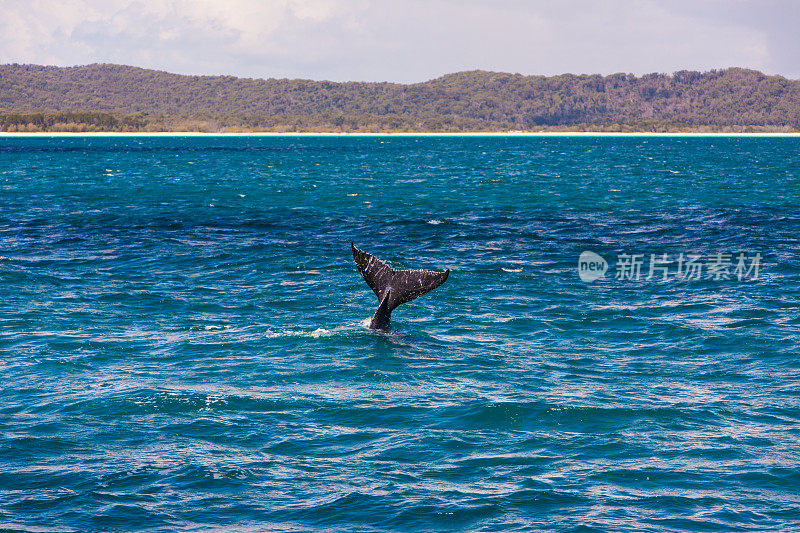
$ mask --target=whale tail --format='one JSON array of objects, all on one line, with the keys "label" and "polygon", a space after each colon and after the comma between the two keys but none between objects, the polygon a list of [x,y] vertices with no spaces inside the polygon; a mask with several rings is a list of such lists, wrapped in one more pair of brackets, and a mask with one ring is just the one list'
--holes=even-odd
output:
[{"label": "whale tail", "polygon": [[445,282],[449,275],[449,269],[442,272],[437,272],[425,270],[394,270],[374,256],[358,248],[351,242],[353,257],[359,271],[366,282],[376,295],[380,303],[370,323],[370,329],[388,329],[390,322],[391,312],[400,305],[411,301],[418,297],[431,291]]}]

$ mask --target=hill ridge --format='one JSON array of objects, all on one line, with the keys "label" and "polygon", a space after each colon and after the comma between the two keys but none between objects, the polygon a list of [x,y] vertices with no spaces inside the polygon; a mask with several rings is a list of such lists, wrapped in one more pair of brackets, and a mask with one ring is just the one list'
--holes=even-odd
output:
[{"label": "hill ridge", "polygon": [[758,131],[800,131],[800,81],[737,67],[700,72],[684,70],[669,74],[565,74],[546,76],[479,70],[455,72],[417,83],[316,81],[306,79],[248,78],[220,75],[187,75],[124,65],[99,63],[68,67],[16,64],[0,64],[0,131],[159,131],[486,131],[576,129],[667,131],[679,130],[728,131],[747,129]]}]

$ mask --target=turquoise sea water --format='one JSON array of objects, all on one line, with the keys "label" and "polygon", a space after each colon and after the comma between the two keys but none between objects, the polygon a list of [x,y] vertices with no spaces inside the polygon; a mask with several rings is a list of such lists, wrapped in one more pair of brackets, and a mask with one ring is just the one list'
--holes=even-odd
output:
[{"label": "turquoise sea water", "polygon": [[[752,531],[800,529],[800,138],[567,137],[0,138],[0,531]],[[394,312],[392,333],[376,333],[363,326],[378,304],[351,261],[349,241],[400,268],[452,269],[447,284]],[[578,276],[578,256],[592,250],[609,261],[606,276],[587,284]],[[677,276],[680,254],[701,256],[701,280]],[[619,279],[621,254],[642,255],[640,279]],[[651,255],[669,260],[667,275],[648,278]],[[736,276],[739,253],[750,267],[760,253],[759,275]],[[716,253],[732,263],[708,279]]]}]

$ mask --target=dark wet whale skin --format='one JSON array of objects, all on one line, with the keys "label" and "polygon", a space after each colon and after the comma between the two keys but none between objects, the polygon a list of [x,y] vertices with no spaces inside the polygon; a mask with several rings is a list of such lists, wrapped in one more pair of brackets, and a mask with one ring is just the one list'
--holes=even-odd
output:
[{"label": "dark wet whale skin", "polygon": [[376,329],[387,330],[390,325],[391,312],[400,305],[411,301],[420,296],[429,292],[443,284],[449,276],[449,269],[442,272],[437,272],[426,270],[394,270],[373,255],[359,249],[351,241],[351,246],[354,260],[359,271],[364,279],[376,295],[380,303],[370,322],[370,329]]}]

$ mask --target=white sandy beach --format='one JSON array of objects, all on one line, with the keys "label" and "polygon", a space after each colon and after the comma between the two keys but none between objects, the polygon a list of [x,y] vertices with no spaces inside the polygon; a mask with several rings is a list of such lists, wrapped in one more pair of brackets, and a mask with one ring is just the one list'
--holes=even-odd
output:
[{"label": "white sandy beach", "polygon": [[300,132],[213,133],[197,132],[0,132],[0,137],[340,137],[457,137],[800,137],[800,132],[785,133],[775,132],[741,133],[707,132],[679,132],[671,133],[649,132],[461,132],[457,133],[439,132],[358,133]]}]

